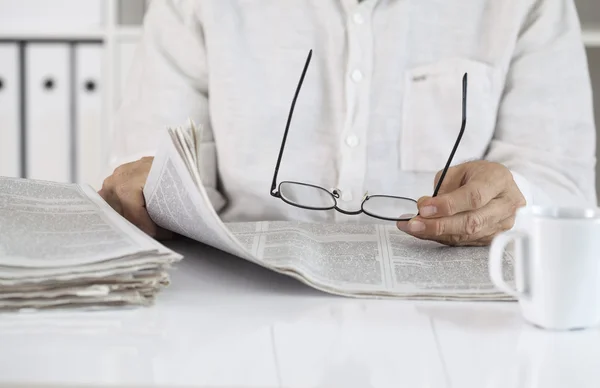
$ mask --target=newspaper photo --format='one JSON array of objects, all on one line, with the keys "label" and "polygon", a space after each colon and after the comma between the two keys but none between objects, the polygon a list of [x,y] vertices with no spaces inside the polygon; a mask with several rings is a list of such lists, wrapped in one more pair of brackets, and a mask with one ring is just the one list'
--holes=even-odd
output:
[{"label": "newspaper photo", "polygon": [[[384,297],[422,299],[479,300],[513,300],[511,296],[502,293],[493,286],[488,275],[488,249],[484,247],[449,247],[433,242],[419,240],[398,230],[393,223],[382,224],[334,223],[329,224],[286,221],[240,222],[222,222],[204,186],[196,152],[197,132],[192,122],[188,128],[168,129],[168,140],[163,142],[155,157],[144,191],[147,209],[151,217],[158,225],[181,235],[211,246],[279,273],[293,277],[316,289],[338,295],[358,297]],[[505,280],[512,281],[512,259],[508,254],[505,261]]]}]

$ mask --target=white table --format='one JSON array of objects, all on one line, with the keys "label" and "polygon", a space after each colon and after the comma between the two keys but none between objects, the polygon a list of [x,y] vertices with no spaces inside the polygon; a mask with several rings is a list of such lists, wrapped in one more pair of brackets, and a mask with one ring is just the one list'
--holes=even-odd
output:
[{"label": "white table", "polygon": [[161,294],[152,308],[97,312],[53,312],[0,315],[0,387],[49,387],[133,387],[150,386],[173,387],[345,387],[446,387],[463,388],[512,387],[600,387],[600,330],[565,333],[545,333],[522,323],[516,304],[510,302],[492,303],[418,302],[383,300],[358,300],[332,296],[315,291],[296,281],[199,245],[180,242],[171,246],[188,256],[172,273],[172,285]]}]

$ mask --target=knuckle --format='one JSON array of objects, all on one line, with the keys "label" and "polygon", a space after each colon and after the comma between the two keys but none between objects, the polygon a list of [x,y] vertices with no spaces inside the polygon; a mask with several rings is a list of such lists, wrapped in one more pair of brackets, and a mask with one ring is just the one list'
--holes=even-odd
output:
[{"label": "knuckle", "polygon": [[126,173],[129,169],[129,165],[128,164],[124,164],[115,168],[114,173],[113,171],[113,176],[118,176],[126,174]]},{"label": "knuckle", "polygon": [[510,211],[510,215],[512,216],[516,214],[519,208],[520,207],[518,203],[514,203],[511,207]]},{"label": "knuckle", "polygon": [[469,203],[471,207],[475,209],[480,208],[483,204],[483,196],[480,189],[479,188],[475,188],[469,192]]},{"label": "knuckle", "polygon": [[104,192],[108,193],[113,191],[115,187],[115,179],[114,175],[110,175],[112,176],[109,176],[103,181],[101,190]]},{"label": "knuckle", "polygon": [[465,226],[467,236],[468,235],[473,235],[477,234],[483,230],[484,224],[484,220],[482,216],[477,213],[473,213],[467,215]]},{"label": "knuckle", "polygon": [[435,236],[440,236],[444,235],[446,228],[444,222],[440,221],[434,221],[433,226],[433,232]]},{"label": "knuckle", "polygon": [[450,196],[448,196],[444,202],[446,207],[447,215],[452,215],[456,214],[456,204],[454,199]]},{"label": "knuckle", "polygon": [[458,234],[456,234],[450,236],[449,241],[451,245],[460,245],[466,241],[466,236]]},{"label": "knuckle", "polygon": [[520,196],[515,200],[510,201],[510,215],[512,216],[516,214],[519,209],[525,206],[526,206],[526,202],[524,198]]},{"label": "knuckle", "polygon": [[109,191],[112,186],[112,175],[103,180],[101,190],[105,191]]},{"label": "knuckle", "polygon": [[507,231],[511,229],[515,224],[515,218],[514,216],[507,219],[503,222],[500,225],[500,230],[503,231]]},{"label": "knuckle", "polygon": [[114,190],[117,195],[117,196],[121,198],[126,196],[130,193],[131,189],[128,183],[124,182],[125,183],[120,183],[115,185],[115,189]]}]

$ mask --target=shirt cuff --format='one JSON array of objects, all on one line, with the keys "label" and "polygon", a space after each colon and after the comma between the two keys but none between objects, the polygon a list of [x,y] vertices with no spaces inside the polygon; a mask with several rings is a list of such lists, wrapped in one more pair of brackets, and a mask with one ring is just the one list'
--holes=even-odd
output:
[{"label": "shirt cuff", "polygon": [[[536,201],[540,200],[538,193],[534,194],[535,188],[525,177],[518,173],[514,171],[510,170],[512,174],[514,180],[517,186],[526,200],[526,206],[530,206],[536,204]],[[517,214],[514,225],[511,230],[519,229],[523,229],[525,226],[523,222]]]},{"label": "shirt cuff", "polygon": [[514,171],[510,170],[514,180],[517,186],[526,200],[527,206],[533,205],[535,201],[532,185],[527,180],[527,179],[520,174]]}]

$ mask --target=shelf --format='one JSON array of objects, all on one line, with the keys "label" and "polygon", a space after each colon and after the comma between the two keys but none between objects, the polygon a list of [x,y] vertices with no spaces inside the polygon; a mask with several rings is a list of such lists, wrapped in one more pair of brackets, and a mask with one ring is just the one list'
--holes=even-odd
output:
[{"label": "shelf", "polygon": [[140,27],[126,26],[120,26],[122,27],[118,27],[114,30],[114,34],[119,38],[126,39],[138,39],[141,37],[142,33],[142,28]]},{"label": "shelf", "polygon": [[103,40],[105,37],[105,32],[101,29],[79,30],[10,30],[4,31],[0,29],[0,40],[81,40]]},{"label": "shelf", "polygon": [[600,27],[595,27],[597,28],[584,28],[583,34],[583,38],[584,42],[587,47],[600,47]]},{"label": "shelf", "polygon": [[[50,30],[16,30],[4,31],[0,29],[0,40],[102,40],[106,38],[106,33],[103,29],[81,30],[58,30],[54,31]],[[142,28],[133,26],[115,27],[114,34],[117,38],[130,39],[139,39],[142,34]],[[584,44],[588,47],[600,47],[600,27],[594,28],[584,28],[583,33],[583,38]]]}]

